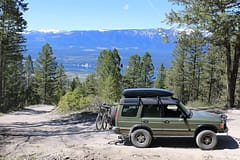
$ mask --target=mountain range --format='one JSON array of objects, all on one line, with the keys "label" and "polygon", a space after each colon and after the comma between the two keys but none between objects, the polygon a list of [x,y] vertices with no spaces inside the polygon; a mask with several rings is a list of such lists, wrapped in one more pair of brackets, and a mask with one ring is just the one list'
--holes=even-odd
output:
[{"label": "mountain range", "polygon": [[[146,52],[150,52],[156,71],[162,62],[167,68],[170,64],[172,59],[172,52],[175,46],[175,35],[176,31],[168,29],[163,29],[159,30],[153,29],[131,29],[127,30],[97,30],[75,31],[42,30],[38,31],[25,31],[24,35],[27,41],[26,43],[27,49],[25,55],[30,54],[35,61],[41,49],[44,44],[49,43],[53,49],[54,55],[59,63],[63,63],[65,70],[69,72],[85,72],[87,73],[96,71],[95,70],[98,54],[104,49],[112,49],[116,48],[121,56],[121,61],[124,67],[122,68],[126,68],[128,61],[129,57],[134,54],[138,54],[142,56]],[[167,43],[163,42],[163,32],[167,35],[171,42]]]}]

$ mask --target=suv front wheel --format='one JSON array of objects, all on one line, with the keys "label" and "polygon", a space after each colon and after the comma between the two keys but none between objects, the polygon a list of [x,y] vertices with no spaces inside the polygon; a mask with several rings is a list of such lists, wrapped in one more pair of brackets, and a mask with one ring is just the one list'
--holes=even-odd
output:
[{"label": "suv front wheel", "polygon": [[217,142],[217,137],[215,133],[213,131],[209,130],[204,130],[202,131],[198,134],[196,138],[196,142],[199,148],[200,148],[204,150],[210,150],[214,148],[216,146]]},{"label": "suv front wheel", "polygon": [[131,141],[134,146],[139,148],[143,148],[147,147],[151,144],[152,140],[152,136],[151,136],[150,132],[144,129],[139,129],[135,130],[132,134],[131,132]]}]

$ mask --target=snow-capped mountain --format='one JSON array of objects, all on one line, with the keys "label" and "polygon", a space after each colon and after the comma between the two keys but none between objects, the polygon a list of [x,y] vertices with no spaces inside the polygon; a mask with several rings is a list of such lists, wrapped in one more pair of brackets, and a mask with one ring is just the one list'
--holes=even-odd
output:
[{"label": "snow-capped mountain", "polygon": [[[83,71],[90,72],[94,71],[98,55],[103,49],[111,49],[116,48],[120,54],[124,67],[126,67],[128,59],[131,55],[136,54],[136,53],[142,56],[145,52],[149,52],[152,56],[153,62],[157,71],[159,65],[163,63],[168,67],[172,58],[171,54],[173,49],[175,45],[173,41],[174,41],[175,37],[174,35],[175,31],[171,30],[165,30],[161,29],[161,31],[153,29],[132,29],[130,30],[99,30],[77,31],[65,31],[51,30],[29,31],[25,31],[24,34],[27,40],[27,50],[25,55],[31,54],[34,60],[40,51],[42,47],[45,43],[49,43],[53,49],[53,51],[59,62],[63,63],[66,70],[69,71]],[[164,43],[162,39],[162,31],[164,31],[172,41],[169,43]]]}]

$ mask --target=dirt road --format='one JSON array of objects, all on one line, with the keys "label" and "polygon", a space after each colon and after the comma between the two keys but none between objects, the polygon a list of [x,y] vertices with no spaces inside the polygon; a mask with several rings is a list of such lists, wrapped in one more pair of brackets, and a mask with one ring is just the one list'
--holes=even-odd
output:
[{"label": "dirt road", "polygon": [[156,140],[151,148],[140,149],[134,147],[129,144],[125,145],[115,145],[114,143],[117,139],[117,135],[113,134],[111,131],[99,132],[95,130],[95,115],[91,113],[86,113],[66,115],[60,115],[55,112],[53,106],[40,105],[33,108],[27,108],[24,110],[1,116],[0,117],[0,160],[34,160],[38,159],[43,160],[100,160],[109,159],[118,160],[122,159],[141,160],[160,160],[184,160],[188,159],[195,160],[240,160],[240,150],[239,146],[240,134],[240,111],[235,110],[227,112],[228,118],[229,136],[223,135],[218,136],[219,142],[216,150],[210,151],[203,151],[196,147],[193,139],[189,138],[160,138]]}]

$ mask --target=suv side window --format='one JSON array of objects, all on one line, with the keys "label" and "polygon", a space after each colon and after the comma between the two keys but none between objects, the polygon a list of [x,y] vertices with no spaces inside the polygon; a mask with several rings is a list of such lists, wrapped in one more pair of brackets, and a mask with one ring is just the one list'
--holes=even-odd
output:
[{"label": "suv side window", "polygon": [[160,117],[160,112],[161,114],[160,106],[155,104],[149,104],[145,105],[145,103],[143,106],[142,117]]},{"label": "suv side window", "polygon": [[172,118],[176,117],[174,118],[179,118],[181,114],[181,112],[178,107],[177,105],[162,105],[162,111],[163,109],[162,117],[174,117]]},{"label": "suv side window", "polygon": [[138,110],[139,106],[135,105],[124,105],[122,111],[121,115],[124,117],[136,117],[137,115]]}]

